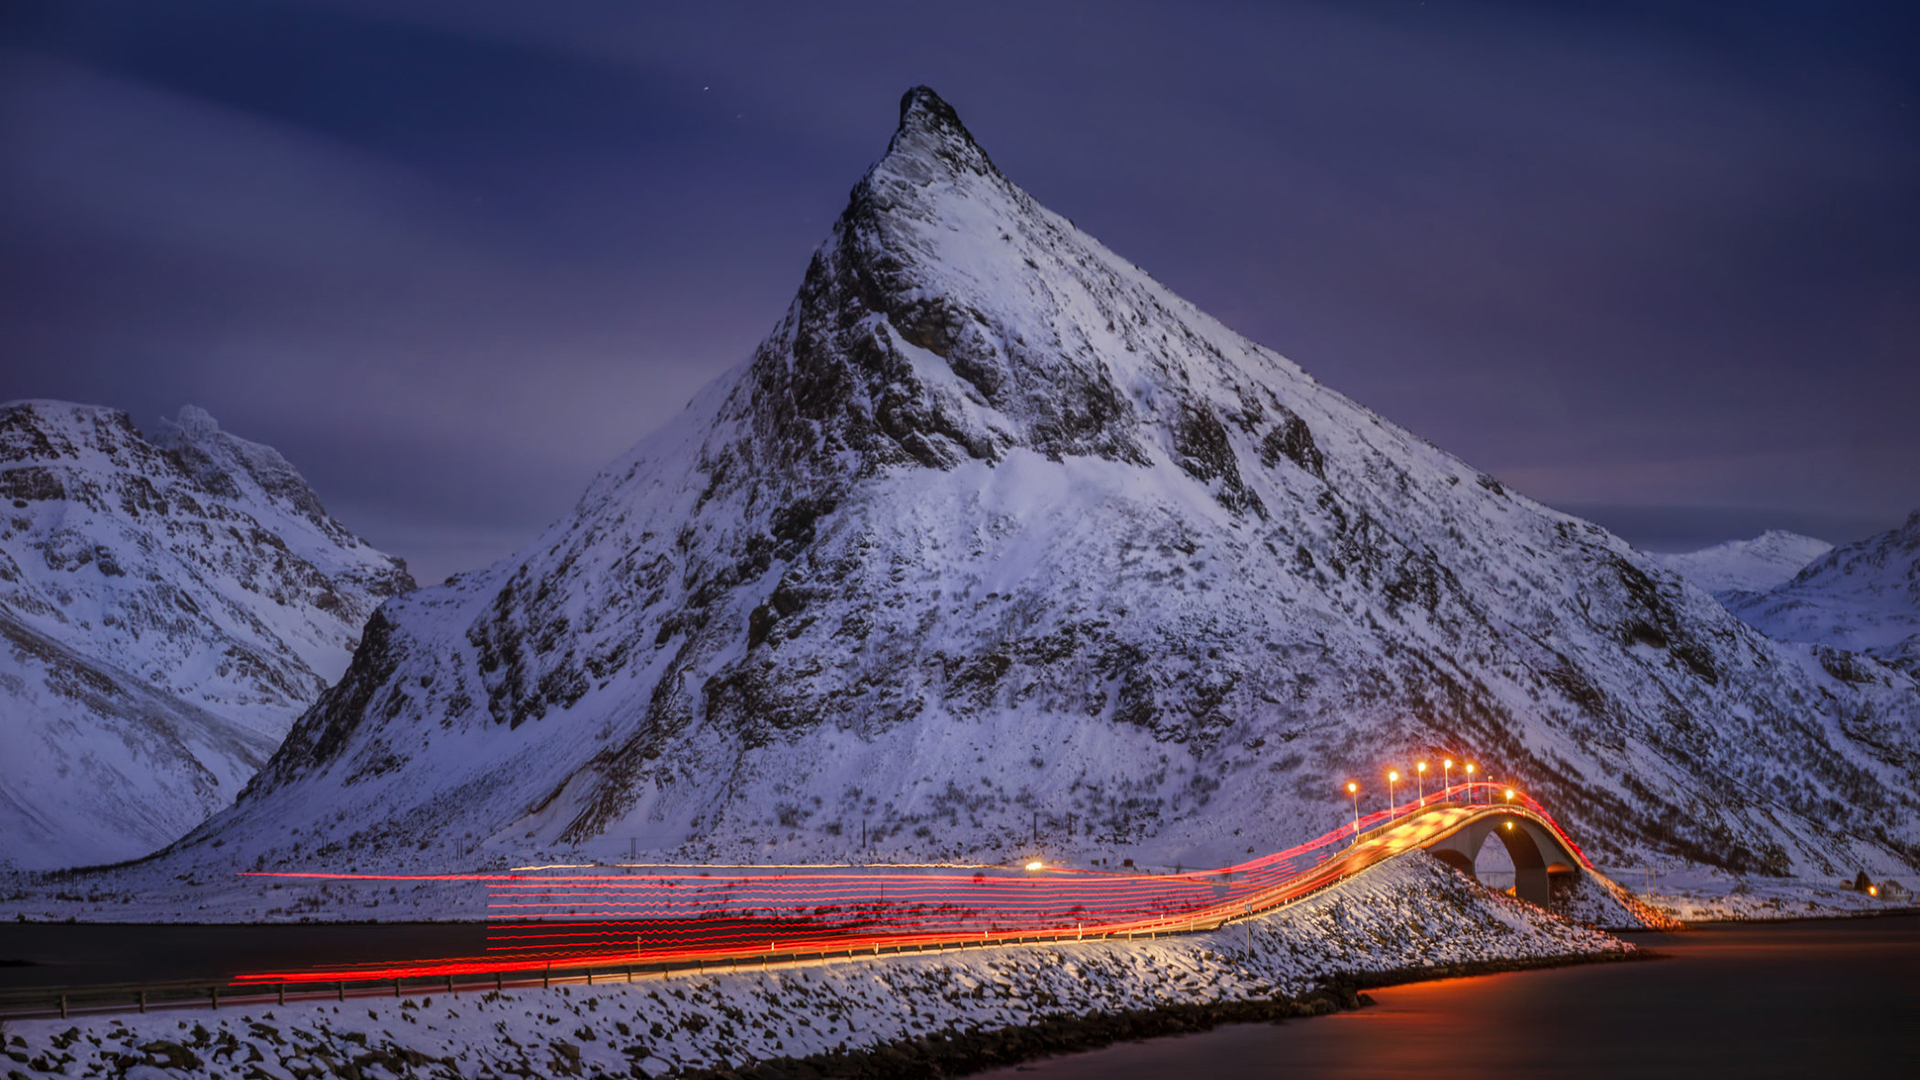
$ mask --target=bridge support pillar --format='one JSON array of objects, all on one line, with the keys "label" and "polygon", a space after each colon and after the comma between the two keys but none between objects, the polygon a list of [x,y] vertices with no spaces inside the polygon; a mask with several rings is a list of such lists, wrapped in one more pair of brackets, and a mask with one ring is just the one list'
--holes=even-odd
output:
[{"label": "bridge support pillar", "polygon": [[1544,908],[1550,907],[1551,895],[1549,877],[1545,865],[1535,867],[1516,867],[1515,894],[1517,898]]},{"label": "bridge support pillar", "polygon": [[1514,896],[1544,908],[1550,906],[1552,895],[1551,872],[1556,870],[1573,872],[1576,861],[1553,834],[1524,816],[1491,813],[1476,818],[1457,830],[1426,846],[1430,854],[1478,879],[1474,863],[1488,836],[1498,836],[1515,866]]}]

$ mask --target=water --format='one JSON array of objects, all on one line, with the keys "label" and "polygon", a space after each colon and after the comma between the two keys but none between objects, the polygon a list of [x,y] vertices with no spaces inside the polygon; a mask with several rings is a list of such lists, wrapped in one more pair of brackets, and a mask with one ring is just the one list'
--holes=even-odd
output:
[{"label": "water", "polygon": [[251,971],[290,969],[314,965],[484,955],[488,945],[486,924],[295,924],[257,925],[0,923],[0,989],[52,986],[72,986],[196,979],[223,979]]},{"label": "water", "polygon": [[1920,916],[1873,919],[1713,926],[1681,934],[1628,935],[1667,958],[1412,984],[1371,991],[1379,1004],[1366,1010],[1281,1025],[1236,1025],[1201,1034],[1130,1043],[987,1074],[1003,1079],[1172,1078],[1190,1080],[1196,1067],[1230,1068],[1234,1077],[1402,1078],[1511,1077],[1920,1076]]}]

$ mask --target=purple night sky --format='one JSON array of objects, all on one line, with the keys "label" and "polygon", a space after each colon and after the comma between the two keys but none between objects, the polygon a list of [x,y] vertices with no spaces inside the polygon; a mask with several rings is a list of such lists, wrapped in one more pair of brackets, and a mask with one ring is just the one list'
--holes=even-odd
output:
[{"label": "purple night sky", "polygon": [[1804,3],[1206,3],[724,4],[495,0],[9,0],[0,14],[0,398],[53,397],[126,408],[145,429],[189,402],[289,456],[343,521],[432,580],[507,555],[569,507],[596,471],[750,349],[777,322],[851,185],[886,146],[902,90],[926,82],[948,99],[1010,178],[1203,308],[1377,411],[1546,502],[1590,516],[1647,548],[1682,549],[1784,526],[1841,542],[1895,525],[1920,498],[1920,20],[1912,5]]}]

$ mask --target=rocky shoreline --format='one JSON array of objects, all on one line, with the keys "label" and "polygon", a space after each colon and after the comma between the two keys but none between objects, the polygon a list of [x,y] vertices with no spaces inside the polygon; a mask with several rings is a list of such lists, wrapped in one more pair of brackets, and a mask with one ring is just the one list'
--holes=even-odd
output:
[{"label": "rocky shoreline", "polygon": [[860,1050],[764,1060],[738,1069],[691,1069],[673,1075],[683,1080],[816,1080],[829,1077],[862,1080],[915,1080],[926,1077],[963,1076],[1049,1057],[1099,1049],[1121,1042],[1200,1032],[1231,1024],[1272,1023],[1361,1009],[1376,1003],[1366,990],[1415,982],[1609,962],[1658,959],[1660,954],[1643,949],[1630,952],[1608,951],[1575,956],[1504,959],[1359,973],[1325,982],[1311,992],[1296,997],[1200,1004],[1174,1004],[1156,1008],[1083,1016],[1052,1016],[1022,1027],[962,1034],[942,1034],[901,1040]]}]

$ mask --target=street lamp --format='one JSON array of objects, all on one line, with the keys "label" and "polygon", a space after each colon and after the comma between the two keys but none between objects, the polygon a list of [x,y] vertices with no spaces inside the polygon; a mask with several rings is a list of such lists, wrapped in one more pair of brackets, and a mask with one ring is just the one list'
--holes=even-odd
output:
[{"label": "street lamp", "polygon": [[1424,761],[1419,761],[1416,765],[1416,769],[1420,803],[1424,804],[1424,775],[1428,768],[1428,764]]},{"label": "street lamp", "polygon": [[1358,787],[1357,782],[1349,781],[1346,785],[1346,789],[1352,799],[1353,804],[1354,822],[1354,828],[1357,837],[1360,831],[1360,825],[1357,807],[1357,797]]},{"label": "street lamp", "polygon": [[1443,760],[1443,788],[1450,788],[1450,772],[1453,762],[1449,757]]},{"label": "street lamp", "polygon": [[1394,786],[1400,778],[1400,774],[1395,770],[1390,770],[1388,775],[1390,794],[1390,814],[1397,812],[1397,804],[1394,797]]},{"label": "street lamp", "polygon": [[1513,788],[1507,788],[1504,793],[1505,801],[1510,805],[1515,792]]},{"label": "street lamp", "polygon": [[1476,769],[1476,765],[1468,762],[1465,766],[1465,772],[1467,776],[1467,783],[1469,787],[1469,804],[1475,802],[1475,794],[1471,786]]}]

